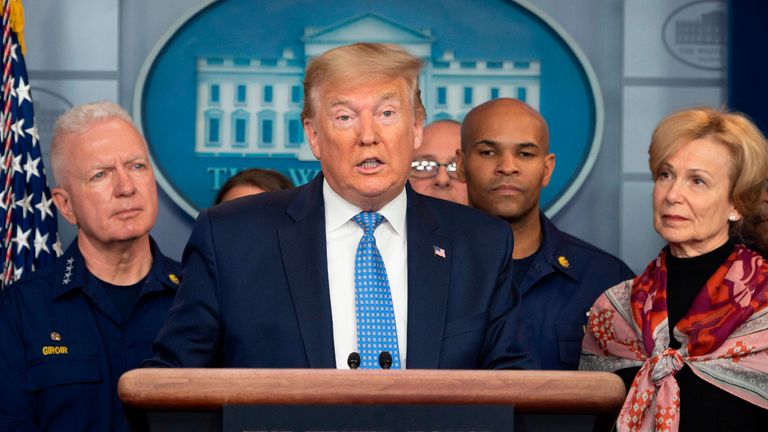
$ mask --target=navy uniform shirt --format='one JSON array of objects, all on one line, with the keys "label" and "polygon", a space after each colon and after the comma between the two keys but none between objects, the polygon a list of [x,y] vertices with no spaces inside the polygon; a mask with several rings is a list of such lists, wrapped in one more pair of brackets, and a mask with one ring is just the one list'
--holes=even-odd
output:
[{"label": "navy uniform shirt", "polygon": [[550,220],[542,214],[541,221],[543,239],[538,253],[522,280],[520,286],[522,319],[526,326],[528,340],[531,350],[539,360],[543,369],[560,370],[577,370],[584,332],[582,328],[587,322],[586,313],[600,294],[614,285],[634,277],[632,271],[619,259],[577,238],[558,230]]},{"label": "navy uniform shirt", "polygon": [[151,355],[151,344],[164,320],[175,296],[181,268],[178,263],[163,256],[154,242],[150,239],[153,260],[152,267],[137,301],[128,317],[124,319],[96,278],[89,275],[75,240],[63,256],[52,265],[37,271],[4,290],[0,303],[0,431],[34,430],[125,431],[129,429],[122,405],[117,396],[117,382],[121,374],[139,366],[140,362]]}]

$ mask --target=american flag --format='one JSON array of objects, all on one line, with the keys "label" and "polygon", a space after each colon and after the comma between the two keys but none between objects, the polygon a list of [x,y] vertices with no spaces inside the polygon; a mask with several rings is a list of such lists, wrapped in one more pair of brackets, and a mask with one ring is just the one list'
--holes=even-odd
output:
[{"label": "american flag", "polygon": [[0,167],[0,249],[3,264],[0,288],[49,263],[62,253],[58,239],[56,212],[46,180],[37,128],[34,122],[34,115],[29,82],[23,57],[23,13],[20,0],[2,0],[2,103],[0,139],[3,149]]}]

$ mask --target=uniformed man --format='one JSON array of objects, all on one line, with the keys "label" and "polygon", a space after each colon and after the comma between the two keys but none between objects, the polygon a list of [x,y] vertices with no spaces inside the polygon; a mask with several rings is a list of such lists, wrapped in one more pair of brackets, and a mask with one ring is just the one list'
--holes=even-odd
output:
[{"label": "uniformed man", "polygon": [[50,156],[54,175],[59,185],[52,190],[53,200],[64,218],[77,226],[77,239],[53,265],[39,270],[6,289],[0,303],[0,430],[73,430],[126,431],[130,428],[115,390],[121,373],[136,367],[151,354],[151,344],[174,298],[179,280],[180,265],[163,256],[149,235],[157,217],[157,192],[146,143],[124,110],[111,102],[97,102],[76,107],[61,116],[55,126]]},{"label": "uniformed man", "polygon": [[469,204],[508,221],[514,235],[513,274],[522,298],[521,309],[531,350],[545,369],[572,370],[577,369],[587,310],[605,289],[632,277],[632,272],[622,261],[588,243],[560,231],[541,211],[539,205],[541,189],[549,183],[555,164],[555,155],[549,152],[549,136],[547,124],[539,113],[523,102],[505,98],[487,102],[471,110],[465,118],[462,128],[462,146],[457,155],[459,178],[467,183]]}]

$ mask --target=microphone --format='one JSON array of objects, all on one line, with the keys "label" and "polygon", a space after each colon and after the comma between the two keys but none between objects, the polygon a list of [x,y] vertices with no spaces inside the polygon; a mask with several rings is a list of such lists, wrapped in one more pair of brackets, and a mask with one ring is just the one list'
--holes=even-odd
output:
[{"label": "microphone", "polygon": [[348,355],[347,363],[350,369],[358,369],[360,365],[361,361],[361,359],[360,354],[356,352],[353,352]]},{"label": "microphone", "polygon": [[390,369],[392,365],[393,360],[392,357],[390,353],[386,351],[382,351],[379,356],[379,364],[382,369]]}]

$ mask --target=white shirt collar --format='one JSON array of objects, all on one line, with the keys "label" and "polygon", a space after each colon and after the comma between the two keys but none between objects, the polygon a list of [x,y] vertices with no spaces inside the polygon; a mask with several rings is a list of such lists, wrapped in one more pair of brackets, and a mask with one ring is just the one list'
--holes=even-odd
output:
[{"label": "white shirt collar", "polygon": [[[323,194],[325,209],[325,218],[326,232],[334,231],[342,226],[363,210],[339,196],[328,184],[327,179],[323,179]],[[404,187],[403,190],[391,201],[384,206],[378,213],[382,214],[397,235],[401,236],[405,236],[406,222],[407,194]]]}]

